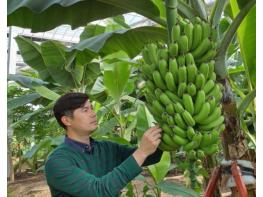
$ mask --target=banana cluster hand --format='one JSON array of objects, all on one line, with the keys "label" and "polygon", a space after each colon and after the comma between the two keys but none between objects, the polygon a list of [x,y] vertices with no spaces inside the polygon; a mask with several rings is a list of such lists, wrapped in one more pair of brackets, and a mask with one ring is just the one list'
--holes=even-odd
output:
[{"label": "banana cluster hand", "polygon": [[220,101],[222,97],[222,87],[216,81],[216,75],[214,71],[216,48],[217,32],[208,23],[204,22],[198,17],[193,24],[188,20],[181,19],[172,29],[172,43],[167,44],[159,43],[151,43],[145,46],[142,52],[144,62],[141,71],[146,82],[145,89],[146,104],[149,110],[160,125],[163,131],[161,142],[159,146],[162,150],[169,151],[174,151],[179,149],[183,149],[191,159],[195,158],[202,159],[207,155],[214,154],[218,149],[218,144],[220,133],[224,128],[224,119],[222,112]]}]

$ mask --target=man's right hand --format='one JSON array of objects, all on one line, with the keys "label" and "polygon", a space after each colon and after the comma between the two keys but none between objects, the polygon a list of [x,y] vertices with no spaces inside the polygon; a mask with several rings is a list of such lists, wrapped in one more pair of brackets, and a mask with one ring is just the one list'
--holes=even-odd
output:
[{"label": "man's right hand", "polygon": [[144,134],[141,140],[141,142],[138,149],[133,153],[133,155],[138,164],[141,166],[145,160],[148,156],[155,152],[158,146],[161,141],[161,133],[162,131],[158,126],[154,126],[154,127],[149,128]]}]

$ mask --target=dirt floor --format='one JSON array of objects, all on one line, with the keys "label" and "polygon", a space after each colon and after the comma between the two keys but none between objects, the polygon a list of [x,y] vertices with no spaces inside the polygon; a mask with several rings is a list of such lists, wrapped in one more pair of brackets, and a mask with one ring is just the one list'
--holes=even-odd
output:
[{"label": "dirt floor", "polygon": [[[35,175],[26,174],[22,174],[19,176],[17,176],[15,181],[11,183],[10,181],[8,184],[8,192],[9,196],[7,197],[51,197],[49,189],[47,184],[45,178],[44,174],[40,173]],[[132,183],[136,188],[136,192],[138,192],[140,197],[143,190],[143,186],[144,186],[143,182],[138,180],[134,180],[136,181],[132,181]],[[183,176],[178,176],[174,177],[169,177],[168,179],[173,181],[177,183],[183,184],[184,182]],[[152,178],[147,178],[147,182],[151,184],[154,182],[150,179]],[[162,196],[165,197],[170,197],[170,195],[166,194],[163,193]]]},{"label": "dirt floor", "polygon": [[[11,183],[9,181],[8,186],[8,197],[51,197],[49,189],[46,182],[44,174],[40,173],[35,175],[24,173],[19,176],[17,176],[15,182]],[[136,192],[140,195],[135,195],[138,196],[142,196],[143,187],[144,185],[142,181],[136,180],[132,182],[135,186],[136,188]],[[182,176],[170,176],[165,179],[179,184],[184,184],[184,177]],[[232,194],[226,191],[222,196],[222,197],[226,197],[231,195]],[[173,196],[163,193],[162,192],[162,197],[171,197]],[[153,182],[150,177],[146,179],[151,185]]]}]

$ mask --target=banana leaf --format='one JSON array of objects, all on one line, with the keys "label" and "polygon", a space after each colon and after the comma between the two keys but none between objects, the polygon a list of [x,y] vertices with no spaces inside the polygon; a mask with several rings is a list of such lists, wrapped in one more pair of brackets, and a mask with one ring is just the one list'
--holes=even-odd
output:
[{"label": "banana leaf", "polygon": [[[238,40],[240,47],[241,53],[248,76],[248,80],[251,84],[254,89],[256,85],[256,5],[254,5],[250,10],[240,25],[237,32]],[[235,16],[240,12],[238,4],[235,0],[230,0],[230,4],[232,9],[233,15]]]},{"label": "banana leaf", "polygon": [[145,44],[149,42],[162,41],[166,42],[167,38],[167,32],[164,28],[156,27],[151,27],[140,27],[131,29],[119,30],[111,32],[107,32],[90,38],[81,40],[80,42],[69,49],[68,51],[78,50],[79,51],[86,51],[96,53],[98,53],[103,56],[122,50],[128,54],[130,58],[132,58],[139,54]]},{"label": "banana leaf", "polygon": [[165,21],[160,18],[160,14],[159,10],[156,6],[152,1],[130,0],[94,0],[90,1],[76,0],[71,1],[55,0],[36,1],[34,0],[23,1],[17,0],[8,0],[7,5],[7,13],[8,15],[7,20],[8,26],[17,26],[32,29],[32,32],[41,32],[50,30],[62,24],[69,24],[74,29],[80,26],[84,26],[90,22],[115,16],[122,14],[131,12],[135,12],[144,16],[165,26]]}]

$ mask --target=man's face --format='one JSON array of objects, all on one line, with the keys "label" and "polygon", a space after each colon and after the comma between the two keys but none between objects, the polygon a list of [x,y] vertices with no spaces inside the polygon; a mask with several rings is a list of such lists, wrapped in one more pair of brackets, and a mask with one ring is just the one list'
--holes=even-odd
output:
[{"label": "man's face", "polygon": [[97,128],[97,124],[96,113],[93,111],[91,103],[88,101],[87,100],[83,107],[75,109],[73,113],[73,117],[71,118],[70,119],[70,126],[67,127],[77,132],[79,132],[79,134],[89,134]]}]

